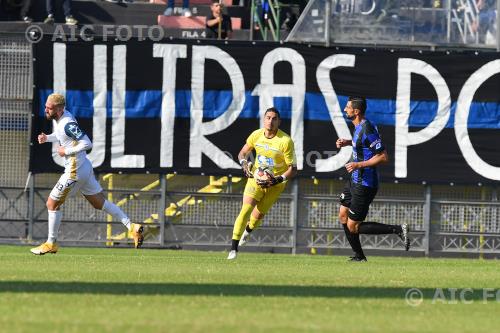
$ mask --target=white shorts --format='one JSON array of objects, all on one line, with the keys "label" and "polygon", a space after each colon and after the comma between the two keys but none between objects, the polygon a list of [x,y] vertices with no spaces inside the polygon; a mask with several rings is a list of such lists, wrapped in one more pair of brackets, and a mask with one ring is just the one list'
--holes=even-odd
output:
[{"label": "white shorts", "polygon": [[93,195],[101,192],[102,189],[94,174],[92,166],[89,162],[85,163],[77,169],[76,173],[65,172],[59,179],[57,183],[51,191],[49,196],[54,200],[62,203],[69,197],[73,195],[78,191],[84,195]]}]

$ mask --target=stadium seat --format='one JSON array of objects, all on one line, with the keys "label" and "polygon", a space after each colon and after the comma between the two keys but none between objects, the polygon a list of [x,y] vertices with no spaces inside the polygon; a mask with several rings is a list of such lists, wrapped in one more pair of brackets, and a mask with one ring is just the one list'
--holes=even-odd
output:
[{"label": "stadium seat", "polygon": [[[158,15],[158,24],[167,28],[188,29],[205,29],[206,17],[202,16],[182,17],[184,16],[170,16]],[[241,18],[231,18],[233,30],[237,30],[241,29],[242,22]]]},{"label": "stadium seat", "polygon": [[176,16],[170,16],[158,15],[158,24],[167,28],[190,29],[204,29],[205,27],[206,18],[203,16],[194,16],[190,17]]}]

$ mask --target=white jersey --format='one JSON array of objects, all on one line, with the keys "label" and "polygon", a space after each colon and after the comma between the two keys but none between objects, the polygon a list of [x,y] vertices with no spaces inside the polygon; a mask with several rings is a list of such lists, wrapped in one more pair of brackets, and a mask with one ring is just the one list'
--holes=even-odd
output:
[{"label": "white jersey", "polygon": [[86,134],[81,130],[74,116],[69,111],[65,110],[62,116],[57,121],[53,119],[53,133],[46,138],[51,142],[58,142],[63,148],[64,146],[66,152],[64,165],[65,167],[65,172],[74,175],[73,179],[76,179],[76,172],[86,164],[90,164],[90,162],[87,158],[86,151],[92,147],[90,140]]},{"label": "white jersey", "polygon": [[47,141],[52,142],[58,142],[65,150],[65,171],[50,193],[50,197],[54,200],[60,202],[64,202],[67,197],[78,191],[85,195],[91,195],[99,193],[102,189],[95,178],[90,160],[87,159],[86,150],[92,148],[92,144],[89,138],[80,128],[76,120],[72,114],[65,110],[63,114],[57,121],[53,120],[53,133],[47,136]]}]

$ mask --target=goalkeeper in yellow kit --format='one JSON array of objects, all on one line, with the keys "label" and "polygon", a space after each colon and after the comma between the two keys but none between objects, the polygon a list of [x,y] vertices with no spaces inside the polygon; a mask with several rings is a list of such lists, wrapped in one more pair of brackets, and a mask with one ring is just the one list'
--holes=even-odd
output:
[{"label": "goalkeeper in yellow kit", "polygon": [[[289,135],[278,129],[281,121],[279,111],[272,106],[264,113],[264,127],[251,133],[238,155],[244,174],[248,177],[243,196],[242,208],[234,224],[231,250],[227,259],[236,259],[239,246],[244,245],[248,240],[250,233],[261,224],[264,217],[284,189],[288,180],[295,176],[297,171],[293,142]],[[267,180],[256,180],[253,176],[253,171],[259,167],[265,167],[272,171]],[[256,154],[255,163],[252,168],[251,163],[247,161],[247,157],[255,148]]]}]

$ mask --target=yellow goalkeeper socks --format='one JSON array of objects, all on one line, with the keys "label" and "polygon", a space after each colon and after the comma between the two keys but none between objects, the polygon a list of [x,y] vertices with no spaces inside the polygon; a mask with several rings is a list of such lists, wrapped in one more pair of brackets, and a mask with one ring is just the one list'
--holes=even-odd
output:
[{"label": "yellow goalkeeper socks", "polygon": [[233,230],[233,234],[232,239],[235,240],[240,240],[252,211],[253,207],[252,205],[248,204],[243,204],[240,212],[235,222]]}]

